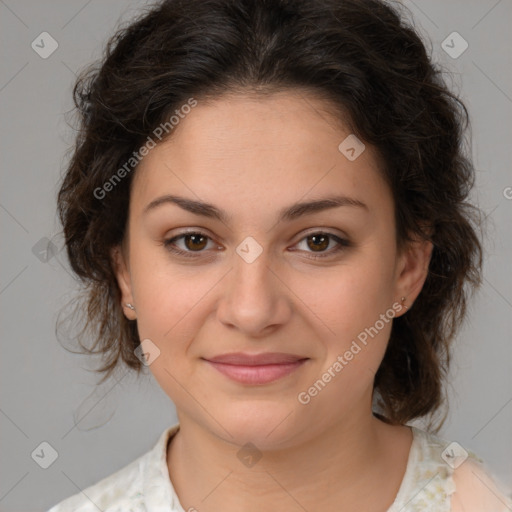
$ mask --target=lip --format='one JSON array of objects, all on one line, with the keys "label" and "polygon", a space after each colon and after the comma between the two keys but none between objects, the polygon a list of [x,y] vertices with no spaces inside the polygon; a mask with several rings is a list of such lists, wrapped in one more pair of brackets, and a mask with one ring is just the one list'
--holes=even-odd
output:
[{"label": "lip", "polygon": [[235,353],[228,353],[205,359],[211,362],[234,365],[253,366],[262,365],[281,364],[294,363],[302,359],[306,359],[305,357],[287,353],[270,352],[257,354],[250,354],[239,352]]},{"label": "lip", "polygon": [[208,363],[222,374],[235,381],[246,384],[255,385],[260,385],[270,383],[286,376],[293,372],[303,365],[308,358],[292,354],[278,353],[249,354],[241,353],[231,353],[213,357],[205,360]]}]

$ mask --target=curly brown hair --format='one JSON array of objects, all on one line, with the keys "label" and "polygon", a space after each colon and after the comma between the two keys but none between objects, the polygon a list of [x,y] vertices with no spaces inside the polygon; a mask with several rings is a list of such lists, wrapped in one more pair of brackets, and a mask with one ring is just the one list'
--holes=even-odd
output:
[{"label": "curly brown hair", "polygon": [[[58,194],[58,210],[71,267],[84,287],[79,299],[88,303],[81,310],[85,325],[78,336],[83,351],[102,356],[102,366],[96,370],[108,378],[121,361],[139,374],[143,365],[133,352],[140,343],[136,322],[125,318],[110,251],[124,240],[133,172],[126,172],[104,199],[97,194],[151,134],[191,97],[203,100],[231,92],[250,91],[261,94],[297,89],[306,90],[330,101],[334,111],[348,114],[350,128],[360,139],[374,146],[384,162],[382,172],[392,191],[395,207],[397,245],[400,251],[415,237],[433,242],[433,248],[428,275],[414,306],[404,315],[394,319],[387,350],[373,382],[382,414],[375,414],[391,424],[402,424],[435,412],[445,401],[443,382],[449,369],[451,344],[465,316],[469,294],[481,285],[482,247],[476,228],[481,228],[481,211],[466,200],[474,184],[474,168],[466,150],[469,115],[461,99],[446,86],[441,66],[432,62],[418,32],[405,19],[403,5],[375,0],[168,0],[148,5],[139,17],[118,30],[109,40],[102,59],[82,72],[74,86],[73,97],[79,117],[79,133]],[[81,342],[89,332],[94,343],[90,348]]]}]

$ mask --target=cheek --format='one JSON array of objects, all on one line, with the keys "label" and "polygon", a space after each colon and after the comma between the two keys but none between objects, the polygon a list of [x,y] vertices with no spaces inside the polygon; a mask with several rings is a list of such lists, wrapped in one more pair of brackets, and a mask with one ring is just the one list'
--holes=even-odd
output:
[{"label": "cheek", "polygon": [[146,271],[147,279],[139,282],[138,291],[142,309],[138,315],[138,329],[141,339],[149,339],[158,347],[159,355],[149,367],[152,374],[163,390],[177,403],[182,404],[191,398],[181,386],[194,380],[194,366],[189,364],[189,358],[193,356],[193,344],[205,320],[204,316],[206,304],[205,296],[212,285],[200,280],[192,280],[187,276],[148,270]]},{"label": "cheek", "polygon": [[296,292],[310,308],[314,315],[310,316],[318,327],[319,337],[324,340],[326,355],[322,365],[325,372],[331,367],[331,372],[336,370],[332,368],[339,355],[343,357],[343,370],[335,373],[345,377],[333,380],[340,381],[347,379],[360,381],[362,387],[371,381],[383,358],[389,337],[395,312],[390,298],[391,280],[391,273],[385,261],[372,255],[366,257],[361,256],[349,264],[337,267],[324,282],[322,287],[312,288],[311,281],[301,283]]},{"label": "cheek", "polygon": [[209,301],[215,291],[215,287],[221,285],[222,272],[200,272],[193,266],[179,266],[171,263],[162,246],[146,251],[140,251],[134,255],[132,272],[134,292],[137,302],[137,320],[140,339],[151,339],[160,350],[160,358],[151,365],[157,372],[160,365],[165,366],[171,372],[178,372],[182,375],[188,371],[188,366],[183,364],[185,358],[194,357],[194,342],[212,310],[213,306]]},{"label": "cheek", "polygon": [[207,292],[202,292],[201,286],[192,286],[189,280],[184,281],[180,278],[164,276],[159,279],[149,280],[139,290],[139,298],[141,306],[138,310],[138,324],[140,336],[153,339],[164,351],[178,350],[186,340],[192,338],[199,325],[200,325],[198,315],[201,311],[201,298]]},{"label": "cheek", "polygon": [[333,268],[331,272],[316,280],[310,276],[295,282],[293,288],[296,293],[315,316],[318,324],[323,324],[325,332],[331,337],[341,340],[351,336],[355,336],[361,331],[374,324],[376,320],[390,308],[391,273],[382,262],[377,261],[373,258],[361,258],[357,262],[355,257],[353,262]]}]

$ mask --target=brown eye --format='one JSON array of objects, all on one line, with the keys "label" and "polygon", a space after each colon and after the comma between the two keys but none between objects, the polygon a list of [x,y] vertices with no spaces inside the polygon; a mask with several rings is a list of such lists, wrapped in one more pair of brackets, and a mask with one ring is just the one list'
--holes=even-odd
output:
[{"label": "brown eye", "polygon": [[[351,242],[331,233],[323,232],[317,232],[304,237],[298,244],[305,243],[307,248],[301,250],[308,258],[313,259],[332,257],[344,249],[351,247]],[[208,249],[207,251],[208,242],[212,242],[214,249],[215,245],[209,236],[200,232],[191,232],[187,233],[183,233],[172,238],[164,241],[163,244],[167,250],[177,255],[187,257],[193,257],[210,256]],[[333,241],[333,247],[329,247]],[[222,247],[215,248],[222,250]]]},{"label": "brown eye", "polygon": [[323,251],[329,246],[330,236],[325,234],[315,234],[307,237],[308,242],[308,247],[316,252],[318,250]]},{"label": "brown eye", "polygon": [[198,250],[202,250],[207,244],[207,237],[200,234],[188,234],[184,236],[184,243],[187,249],[194,251]]},{"label": "brown eye", "polygon": [[[317,259],[330,257],[334,257],[336,254],[345,249],[351,247],[352,243],[332,233],[324,232],[316,232],[308,235],[301,240],[298,245],[300,250],[306,253],[306,257],[313,259]],[[306,247],[302,250],[299,246],[304,243]],[[333,247],[329,248],[332,240],[334,242]]]},{"label": "brown eye", "polygon": [[210,237],[205,234],[198,232],[189,232],[174,237],[163,242],[164,247],[171,252],[180,256],[191,257],[199,257],[203,253],[207,254],[208,250],[204,250],[210,241],[214,245]]}]

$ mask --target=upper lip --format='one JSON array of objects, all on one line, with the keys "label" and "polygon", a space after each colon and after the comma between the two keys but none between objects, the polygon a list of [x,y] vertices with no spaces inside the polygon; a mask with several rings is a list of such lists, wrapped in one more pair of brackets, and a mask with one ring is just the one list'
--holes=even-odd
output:
[{"label": "upper lip", "polygon": [[211,362],[221,363],[234,365],[253,366],[275,364],[287,364],[296,362],[300,360],[307,359],[305,357],[287,353],[265,353],[257,354],[235,353],[228,353],[205,359]]}]

